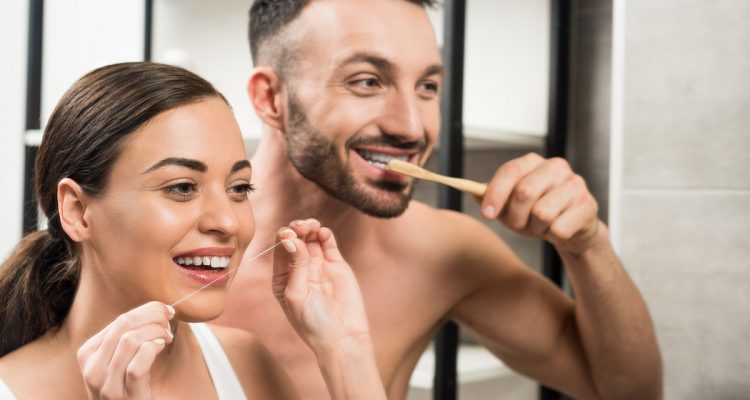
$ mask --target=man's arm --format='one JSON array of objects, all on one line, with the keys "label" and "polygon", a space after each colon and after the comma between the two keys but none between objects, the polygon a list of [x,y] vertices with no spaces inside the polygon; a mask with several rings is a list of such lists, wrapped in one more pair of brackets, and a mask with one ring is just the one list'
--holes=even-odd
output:
[{"label": "man's arm", "polygon": [[454,308],[454,316],[475,331],[479,340],[513,368],[542,382],[579,398],[660,398],[662,383],[661,360],[650,316],[643,300],[613,251],[606,228],[596,215],[596,203],[579,177],[561,160],[545,160],[538,156],[530,155],[503,165],[489,185],[488,192],[483,201],[483,213],[490,218],[497,218],[505,225],[522,234],[545,239],[554,244],[563,258],[576,300],[572,301],[547,280],[524,265],[499,239],[476,226],[460,263],[472,266],[469,272],[464,268],[462,279],[472,279],[474,288]]}]

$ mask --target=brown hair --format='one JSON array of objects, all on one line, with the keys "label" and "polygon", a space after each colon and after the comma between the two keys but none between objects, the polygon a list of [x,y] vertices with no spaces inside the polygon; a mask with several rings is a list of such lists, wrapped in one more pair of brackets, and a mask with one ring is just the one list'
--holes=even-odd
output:
[{"label": "brown hair", "polygon": [[[255,0],[249,11],[248,36],[252,60],[256,65],[266,64],[275,69],[277,74],[285,76],[287,71],[294,64],[296,48],[290,43],[282,38],[282,33],[302,12],[312,0]],[[438,0],[404,0],[423,7],[431,7],[438,4]],[[262,61],[260,54],[263,47],[273,48],[273,53],[268,55],[268,59]]]},{"label": "brown hair", "polygon": [[136,62],[108,65],[86,74],[67,91],[57,105],[47,124],[35,163],[35,199],[48,220],[48,230],[35,232],[24,237],[0,269],[0,357],[33,340],[50,330],[59,328],[69,311],[76,292],[81,267],[77,246],[61,228],[57,206],[57,185],[64,178],[73,179],[89,196],[99,196],[106,190],[108,176],[113,164],[121,153],[120,145],[123,139],[162,112],[212,96],[223,97],[211,84],[193,73],[178,67],[154,63]]}]

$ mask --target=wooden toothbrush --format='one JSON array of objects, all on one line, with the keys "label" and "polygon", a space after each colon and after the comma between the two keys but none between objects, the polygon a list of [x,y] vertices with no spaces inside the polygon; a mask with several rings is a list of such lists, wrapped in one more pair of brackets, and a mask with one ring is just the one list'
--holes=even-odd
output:
[{"label": "wooden toothbrush", "polygon": [[395,159],[388,161],[387,167],[389,170],[397,172],[401,174],[420,179],[441,183],[461,191],[473,194],[480,197],[484,196],[487,188],[486,184],[481,183],[466,179],[445,176],[426,170],[414,164]]}]

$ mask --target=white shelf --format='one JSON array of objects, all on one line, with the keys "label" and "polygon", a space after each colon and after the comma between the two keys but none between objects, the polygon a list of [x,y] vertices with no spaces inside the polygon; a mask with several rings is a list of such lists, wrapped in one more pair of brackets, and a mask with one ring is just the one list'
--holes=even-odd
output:
[{"label": "white shelf", "polygon": [[[461,344],[458,352],[457,371],[457,380],[459,384],[464,384],[495,379],[516,374],[492,354],[481,346]],[[427,389],[432,388],[433,384],[435,355],[432,346],[424,352],[417,364],[410,381],[410,387]]]}]

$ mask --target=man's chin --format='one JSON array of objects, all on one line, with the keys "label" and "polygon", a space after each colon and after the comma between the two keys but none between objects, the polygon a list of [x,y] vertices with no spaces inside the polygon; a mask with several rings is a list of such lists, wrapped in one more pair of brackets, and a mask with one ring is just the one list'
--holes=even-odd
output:
[{"label": "man's chin", "polygon": [[349,204],[366,214],[373,217],[380,218],[394,218],[403,214],[406,210],[411,199],[411,190],[403,187],[403,185],[395,185],[388,183],[384,184],[380,183],[377,185],[368,187],[365,193],[361,193],[362,198],[355,202],[349,202]]}]

